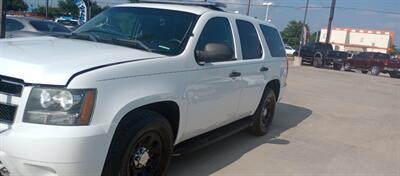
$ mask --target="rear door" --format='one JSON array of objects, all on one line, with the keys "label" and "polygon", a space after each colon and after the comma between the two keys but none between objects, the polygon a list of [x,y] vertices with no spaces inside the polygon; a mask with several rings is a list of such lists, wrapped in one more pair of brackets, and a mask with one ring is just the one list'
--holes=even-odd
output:
[{"label": "rear door", "polygon": [[246,20],[238,19],[234,21],[235,23],[237,31],[237,37],[239,40],[241,55],[239,61],[241,64],[240,72],[242,73],[240,80],[240,87],[242,88],[240,96],[239,108],[238,109],[238,114],[240,117],[244,117],[252,115],[257,108],[259,103],[260,102],[264,87],[266,85],[265,81],[266,79],[264,74],[269,70],[269,65],[264,61],[267,55],[266,48],[263,48],[261,41],[261,33],[258,25]]}]

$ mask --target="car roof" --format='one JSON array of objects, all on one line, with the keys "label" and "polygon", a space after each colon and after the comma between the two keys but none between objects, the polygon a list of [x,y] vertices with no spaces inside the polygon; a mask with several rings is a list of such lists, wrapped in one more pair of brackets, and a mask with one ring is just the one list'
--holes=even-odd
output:
[{"label": "car roof", "polygon": [[209,11],[213,11],[212,9],[200,6],[190,5],[184,5],[172,4],[154,3],[129,3],[127,4],[123,4],[115,6],[116,7],[135,7],[152,8],[159,9],[172,10],[179,11],[196,14],[196,15],[200,15],[205,13]]},{"label": "car roof", "polygon": [[225,16],[229,16],[247,20],[247,21],[254,22],[265,25],[271,27],[276,28],[276,26],[268,22],[257,19],[256,18],[241,14],[232,13],[223,11],[219,11],[214,9],[196,5],[184,4],[175,4],[157,3],[151,2],[153,3],[131,3],[123,4],[115,6],[113,7],[134,7],[151,8],[169,10],[180,11],[190,13],[197,15],[201,15],[206,13],[209,12],[221,13],[227,15]]}]

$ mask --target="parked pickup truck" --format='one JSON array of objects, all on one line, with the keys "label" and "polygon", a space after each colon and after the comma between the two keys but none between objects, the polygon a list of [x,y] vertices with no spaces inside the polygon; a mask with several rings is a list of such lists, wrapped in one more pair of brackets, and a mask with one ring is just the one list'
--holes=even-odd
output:
[{"label": "parked pickup truck", "polygon": [[339,51],[334,51],[332,46],[331,44],[319,43],[309,43],[301,47],[300,54],[301,58],[302,56],[302,62],[307,62],[312,64],[313,66],[318,68],[327,65],[331,65],[335,63],[333,62],[340,62],[348,57],[346,53]]},{"label": "parked pickup truck", "polygon": [[353,59],[345,61],[351,69],[361,70],[360,71],[365,74],[369,72],[372,75],[378,76],[381,73],[386,73],[390,74],[391,77],[396,78],[400,78],[400,64],[399,60],[390,58],[390,55],[381,53],[371,52],[363,52],[356,55],[355,55]]},{"label": "parked pickup truck", "polygon": [[271,125],[275,109],[285,90],[288,71],[287,57],[279,31],[271,24],[251,17],[222,11],[218,3],[206,2],[165,2],[118,5],[102,12],[69,35],[61,37],[39,37],[0,40],[0,176],[13,176],[161,176],[165,175],[172,156],[186,153],[246,128],[256,136],[266,135]]}]

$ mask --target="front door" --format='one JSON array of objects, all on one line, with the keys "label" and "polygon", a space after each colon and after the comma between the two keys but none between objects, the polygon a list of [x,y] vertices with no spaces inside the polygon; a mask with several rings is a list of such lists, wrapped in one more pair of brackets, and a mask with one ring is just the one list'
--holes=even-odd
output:
[{"label": "front door", "polygon": [[[188,86],[185,95],[188,103],[187,108],[187,116],[188,116],[184,138],[187,139],[209,131],[227,124],[237,117],[237,110],[239,102],[240,90],[239,84],[240,74],[237,70],[240,68],[238,61],[234,58],[227,60],[220,60],[217,62],[213,62],[197,65],[195,69],[190,73]],[[196,51],[203,51],[206,45],[210,43],[223,44],[229,47],[234,51],[234,43],[231,26],[229,20],[223,17],[216,17],[210,19],[205,25],[196,46]]]}]

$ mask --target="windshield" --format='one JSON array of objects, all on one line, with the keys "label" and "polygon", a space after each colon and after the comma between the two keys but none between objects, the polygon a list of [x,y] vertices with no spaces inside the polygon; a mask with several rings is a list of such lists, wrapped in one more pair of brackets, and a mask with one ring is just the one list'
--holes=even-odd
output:
[{"label": "windshield", "polygon": [[186,46],[187,40],[191,33],[197,17],[195,14],[176,11],[148,8],[126,7],[114,7],[100,14],[79,28],[73,33],[76,35],[88,35],[94,37],[96,41],[101,42],[125,46],[166,55],[177,55],[181,53]]}]

